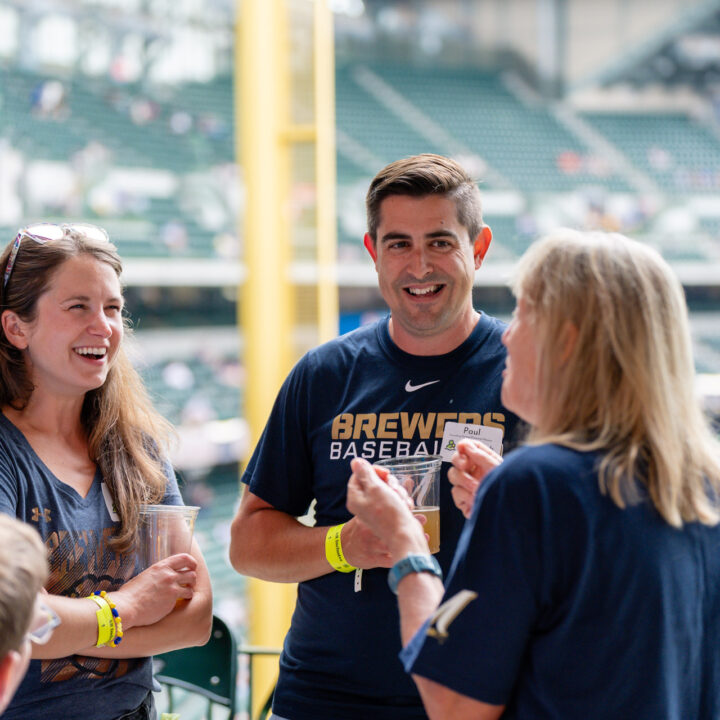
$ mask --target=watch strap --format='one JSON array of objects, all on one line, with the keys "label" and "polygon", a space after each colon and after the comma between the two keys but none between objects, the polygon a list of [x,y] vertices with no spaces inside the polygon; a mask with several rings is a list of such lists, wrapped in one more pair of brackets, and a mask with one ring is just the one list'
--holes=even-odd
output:
[{"label": "watch strap", "polygon": [[397,587],[399,582],[407,575],[411,573],[426,572],[433,574],[442,580],[442,571],[436,558],[429,554],[409,554],[393,565],[388,574],[388,584],[393,593],[397,595]]}]

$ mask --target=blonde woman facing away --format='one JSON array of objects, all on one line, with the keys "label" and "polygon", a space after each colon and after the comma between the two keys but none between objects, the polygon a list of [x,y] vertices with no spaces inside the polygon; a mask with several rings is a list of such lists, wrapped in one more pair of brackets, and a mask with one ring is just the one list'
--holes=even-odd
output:
[{"label": "blonde woman facing away", "polygon": [[[395,564],[388,579],[398,594],[406,669],[413,674],[431,719],[516,718],[550,719],[717,720],[720,708],[720,451],[695,398],[693,362],[684,293],[668,265],[651,248],[618,235],[562,230],[532,245],[520,262],[513,283],[518,308],[503,338],[508,354],[502,389],[503,403],[533,426],[528,445],[511,453],[480,484],[444,590],[436,575],[420,524],[413,519],[402,496],[364,461],[354,460],[347,505],[389,546]],[[485,468],[498,462],[469,448],[455,456],[454,487],[480,481]]]},{"label": "blonde woman facing away", "polygon": [[195,543],[190,554],[173,555],[138,574],[134,552],[140,503],[182,504],[174,474],[166,459],[167,425],[151,406],[140,379],[125,355],[121,260],[103,229],[90,225],[57,225],[42,223],[21,230],[0,256],[0,272],[4,272],[0,293],[0,512],[20,518],[38,531],[48,550],[50,573],[43,601],[62,620],[45,645],[33,644],[31,665],[4,717],[13,719],[153,720],[151,654],[206,642],[211,628],[212,598],[207,568]]}]

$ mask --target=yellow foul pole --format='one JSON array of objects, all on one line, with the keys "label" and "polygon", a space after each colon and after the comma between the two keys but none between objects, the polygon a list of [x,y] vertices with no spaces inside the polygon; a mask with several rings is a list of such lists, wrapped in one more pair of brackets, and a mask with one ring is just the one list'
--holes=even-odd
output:
[{"label": "yellow foul pole", "polygon": [[318,334],[320,343],[327,341],[337,336],[339,307],[336,272],[336,202],[335,85],[333,18],[325,0],[316,0],[314,7],[314,72],[316,137],[315,150],[317,210],[317,265],[318,275],[317,292],[318,314]]},{"label": "yellow foul pole", "polygon": [[[291,99],[287,0],[238,0],[238,34],[236,40],[236,76],[240,82],[236,98],[236,116],[240,121],[235,137],[246,188],[244,239],[246,279],[239,297],[248,380],[245,395],[245,408],[253,446],[257,442],[278,389],[293,362],[294,290],[290,284],[291,244],[290,223],[291,152],[298,143],[315,142],[317,301],[318,340],[322,342],[338,335],[338,302],[336,276],[335,143],[334,52],[332,15],[325,0],[313,1],[313,59],[314,125],[293,124],[290,111]],[[294,607],[296,586],[272,584],[249,579],[250,643],[256,646],[281,646]],[[277,659],[255,659],[251,717],[255,717],[277,676]]]},{"label": "yellow foul pole", "polygon": [[[288,216],[289,207],[290,163],[288,148],[281,138],[289,119],[289,74],[285,8],[283,0],[242,0],[236,49],[236,78],[240,78],[240,92],[236,92],[236,116],[240,122],[238,144],[246,194],[245,201],[244,254],[246,278],[239,297],[240,317],[245,337],[244,350],[248,379],[245,395],[245,414],[250,426],[252,445],[257,442],[277,392],[292,363],[293,293],[289,283],[290,247]],[[261,646],[279,646],[287,630],[295,599],[295,585],[275,585],[253,579],[247,584],[251,618],[249,643]],[[252,693],[255,707],[251,711],[253,717],[274,684],[277,673],[277,658],[258,658],[255,662]]]}]

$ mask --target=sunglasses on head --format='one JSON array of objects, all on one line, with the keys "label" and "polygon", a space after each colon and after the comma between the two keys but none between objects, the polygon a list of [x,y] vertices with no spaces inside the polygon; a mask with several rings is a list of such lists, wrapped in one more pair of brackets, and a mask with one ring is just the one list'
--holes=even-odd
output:
[{"label": "sunglasses on head", "polygon": [[63,239],[69,232],[75,232],[95,241],[104,242],[109,242],[109,236],[104,229],[94,225],[82,223],[64,224],[60,225],[51,223],[39,223],[25,227],[18,232],[15,238],[4,273],[3,285],[5,289],[10,278],[19,249],[23,239],[28,238],[39,244],[45,244]]}]

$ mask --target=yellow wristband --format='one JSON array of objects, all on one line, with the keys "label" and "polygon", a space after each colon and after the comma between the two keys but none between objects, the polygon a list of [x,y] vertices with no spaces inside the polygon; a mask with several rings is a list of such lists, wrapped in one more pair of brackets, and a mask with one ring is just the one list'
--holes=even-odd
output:
[{"label": "yellow wristband", "polygon": [[357,569],[346,562],[342,549],[341,540],[341,531],[345,523],[335,526],[329,527],[326,535],[325,544],[325,550],[326,558],[330,565],[337,571],[347,573]]},{"label": "yellow wristband", "polygon": [[106,644],[110,647],[115,647],[122,641],[123,635],[122,620],[116,605],[110,598],[108,594],[105,590],[100,591],[96,591],[92,594],[96,596],[100,596],[107,604],[109,606],[111,617],[114,623],[113,630],[111,634],[110,641]]},{"label": "yellow wristband", "polygon": [[115,637],[115,623],[110,606],[104,598],[96,595],[91,595],[87,597],[92,600],[97,604],[99,609],[96,612],[98,627],[98,638],[96,647],[101,647],[109,645]]}]

